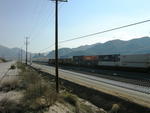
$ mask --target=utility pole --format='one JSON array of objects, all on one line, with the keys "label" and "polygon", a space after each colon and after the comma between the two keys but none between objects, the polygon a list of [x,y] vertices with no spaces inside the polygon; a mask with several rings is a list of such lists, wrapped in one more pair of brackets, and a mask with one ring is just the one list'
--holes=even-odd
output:
[{"label": "utility pole", "polygon": [[30,52],[30,65],[32,65],[32,54]]},{"label": "utility pole", "polygon": [[56,79],[55,77],[56,83],[56,92],[59,93],[59,78],[58,65],[58,2],[67,2],[67,0],[52,0],[50,1],[55,1],[55,69]]},{"label": "utility pole", "polygon": [[18,51],[18,63],[20,60],[20,51]]},{"label": "utility pole", "polygon": [[21,64],[22,62],[22,47],[21,49]]},{"label": "utility pole", "polygon": [[26,37],[26,43],[25,41],[26,47],[26,64],[27,66],[28,58],[28,41],[29,37]]}]

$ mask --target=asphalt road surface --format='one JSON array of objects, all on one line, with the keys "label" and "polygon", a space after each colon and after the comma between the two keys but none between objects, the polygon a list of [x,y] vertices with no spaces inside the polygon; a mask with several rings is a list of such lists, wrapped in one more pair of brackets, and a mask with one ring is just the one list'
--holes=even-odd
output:
[{"label": "asphalt road surface", "polygon": [[0,63],[0,79],[4,77],[3,76],[7,74],[11,75],[15,75],[16,74],[16,70],[9,70],[10,66],[13,64],[15,64],[15,61],[9,61],[11,62]]}]

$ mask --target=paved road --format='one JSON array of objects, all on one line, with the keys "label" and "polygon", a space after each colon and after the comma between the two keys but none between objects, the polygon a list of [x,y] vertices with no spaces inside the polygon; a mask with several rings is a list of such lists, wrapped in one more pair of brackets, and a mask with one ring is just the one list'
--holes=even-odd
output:
[{"label": "paved road", "polygon": [[15,61],[11,61],[11,62],[0,63],[0,80],[6,73],[10,75],[15,75],[16,74],[16,70],[9,70],[10,66],[13,64],[15,64]]},{"label": "paved road", "polygon": [[[65,70],[61,69],[59,69],[59,74],[61,78],[71,81],[75,83],[89,87],[103,92],[105,93],[112,94],[112,95],[120,97],[126,100],[128,100],[150,108],[150,88],[148,87],[139,86],[131,84],[121,82],[112,80],[104,79],[105,78],[96,77],[91,75],[83,74],[75,72]],[[45,72],[49,73],[53,75],[55,75],[55,68],[53,67],[42,65],[36,64],[31,65],[36,68],[38,68]]]}]

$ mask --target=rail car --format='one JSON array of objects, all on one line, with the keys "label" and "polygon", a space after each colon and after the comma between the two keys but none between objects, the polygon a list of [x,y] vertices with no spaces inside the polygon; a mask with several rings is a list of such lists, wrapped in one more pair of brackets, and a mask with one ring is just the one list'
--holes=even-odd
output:
[{"label": "rail car", "polygon": [[49,59],[47,58],[32,58],[32,62],[33,62],[41,64],[48,64],[49,63]]},{"label": "rail car", "polygon": [[[150,54],[142,54],[130,55],[126,55],[115,54],[111,55],[103,55],[87,56],[74,56],[71,58],[65,58],[59,59],[59,64],[62,65],[73,65],[77,66],[94,67],[111,68],[124,69],[128,69],[133,70],[131,69],[142,70],[146,70],[144,69],[149,70],[150,68]],[[51,64],[49,65],[55,64],[55,59],[49,59],[48,63]]]}]

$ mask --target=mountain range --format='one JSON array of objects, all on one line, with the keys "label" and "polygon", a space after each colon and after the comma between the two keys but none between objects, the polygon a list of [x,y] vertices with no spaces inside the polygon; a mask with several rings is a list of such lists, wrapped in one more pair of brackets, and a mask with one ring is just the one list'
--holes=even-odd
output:
[{"label": "mountain range", "polygon": [[[21,50],[18,48],[10,48],[0,45],[0,57],[10,60],[13,59],[18,59],[19,55]],[[25,52],[23,49],[22,53],[25,54]]]},{"label": "mountain range", "polygon": [[[59,57],[62,58],[68,58],[73,56],[90,55],[98,55],[107,54],[105,55],[110,54],[145,54],[150,53],[150,37],[141,37],[143,38],[139,38],[126,41],[120,40],[114,40],[108,41],[104,43],[97,43],[92,45],[88,45],[82,46],[75,48],[63,48],[59,49]],[[55,54],[55,51],[51,51],[46,57],[50,58],[54,58]]]},{"label": "mountain range", "polygon": [[[140,38],[134,39],[126,41],[120,40],[114,40],[108,41],[104,43],[98,43],[90,45],[86,45],[75,48],[63,48],[59,49],[59,58],[68,58],[73,56],[88,55],[94,55],[111,54],[148,54],[146,53],[150,54],[150,37],[142,37]],[[0,57],[5,57],[7,59],[17,59],[20,49],[18,48],[9,48],[2,46],[0,46]],[[47,54],[43,53],[37,54],[31,54],[35,56],[32,58],[54,58],[55,56],[55,51],[51,51]],[[23,49],[23,54],[25,54],[25,52]]]}]

